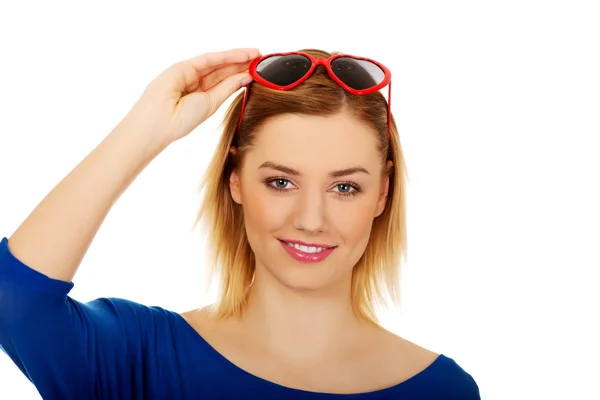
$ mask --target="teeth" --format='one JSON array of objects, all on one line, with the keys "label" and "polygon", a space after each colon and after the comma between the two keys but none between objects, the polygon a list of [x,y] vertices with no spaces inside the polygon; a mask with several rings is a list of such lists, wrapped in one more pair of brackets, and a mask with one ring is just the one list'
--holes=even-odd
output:
[{"label": "teeth", "polygon": [[325,248],[318,247],[306,246],[290,243],[286,242],[287,245],[303,252],[308,253],[316,253],[325,250]]}]

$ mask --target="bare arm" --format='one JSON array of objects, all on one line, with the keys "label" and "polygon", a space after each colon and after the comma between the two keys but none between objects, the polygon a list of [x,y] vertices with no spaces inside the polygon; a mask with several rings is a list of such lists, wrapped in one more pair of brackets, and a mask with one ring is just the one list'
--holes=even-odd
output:
[{"label": "bare arm", "polygon": [[163,150],[157,146],[151,146],[148,135],[127,124],[125,119],[45,197],[9,239],[9,247],[12,253],[24,263],[34,269],[52,278],[70,282],[73,278],[77,269],[101,225],[115,202],[147,165]]},{"label": "bare arm", "polygon": [[219,106],[237,90],[251,80],[246,70],[251,61],[259,55],[258,49],[235,49],[223,52],[209,53],[175,64],[158,76],[148,87],[133,109],[109,135],[48,194],[8,240],[9,248],[16,258],[31,268],[51,278],[70,282],[96,234],[114,203],[148,164],[171,143],[185,136],[214,113]]}]

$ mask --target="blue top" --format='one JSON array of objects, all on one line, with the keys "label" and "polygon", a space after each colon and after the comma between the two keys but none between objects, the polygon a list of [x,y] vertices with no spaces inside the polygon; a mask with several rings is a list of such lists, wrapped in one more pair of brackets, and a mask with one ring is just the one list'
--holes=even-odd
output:
[{"label": "blue top", "polygon": [[84,304],[67,296],[74,284],[53,279],[28,267],[11,254],[5,237],[0,243],[0,347],[36,387],[44,399],[245,399],[324,400],[443,399],[480,400],[478,387],[472,377],[450,358],[441,355],[425,370],[404,382],[386,389],[360,394],[324,394],[288,388],[257,377],[231,363],[206,342],[179,314],[159,307],[150,307],[119,298],[100,298]]}]

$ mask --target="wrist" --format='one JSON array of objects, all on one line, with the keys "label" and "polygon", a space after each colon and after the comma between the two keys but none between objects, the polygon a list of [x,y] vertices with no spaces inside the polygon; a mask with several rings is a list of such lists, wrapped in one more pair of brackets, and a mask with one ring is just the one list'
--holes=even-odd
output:
[{"label": "wrist", "polygon": [[146,127],[137,123],[128,115],[117,125],[109,135],[114,141],[118,142],[121,148],[125,149],[130,156],[149,161],[157,156],[168,147],[169,143],[160,139],[160,135],[156,134],[150,127]]}]

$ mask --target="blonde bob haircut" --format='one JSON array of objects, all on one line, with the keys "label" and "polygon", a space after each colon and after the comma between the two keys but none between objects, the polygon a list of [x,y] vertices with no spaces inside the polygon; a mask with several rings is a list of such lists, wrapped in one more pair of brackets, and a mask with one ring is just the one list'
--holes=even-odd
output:
[{"label": "blonde bob haircut", "polygon": [[[244,94],[240,93],[229,106],[222,124],[223,130],[215,152],[199,188],[203,194],[200,208],[194,226],[201,225],[206,241],[209,259],[207,264],[209,280],[207,284],[212,288],[218,288],[218,298],[214,306],[218,318],[238,316],[243,312],[254,276],[255,258],[246,236],[242,206],[234,202],[230,193],[229,182],[230,175],[235,168],[241,167],[244,156],[253,146],[260,129],[271,117],[285,113],[324,116],[346,111],[363,121],[376,132],[378,147],[381,157],[382,172],[390,175],[388,198],[385,209],[381,215],[374,219],[370,237],[364,253],[353,269],[352,277],[351,298],[353,309],[358,318],[378,324],[377,312],[391,303],[400,306],[400,279],[401,263],[406,259],[407,247],[405,200],[405,188],[408,177],[395,120],[391,117],[391,139],[387,139],[387,101],[380,92],[362,96],[353,95],[343,89],[330,79],[323,67],[318,67],[307,81],[290,91],[273,90],[252,82],[240,132],[236,133]],[[328,52],[308,49],[303,51],[317,57],[330,57]],[[385,169],[388,160],[393,162],[393,167]]]}]

